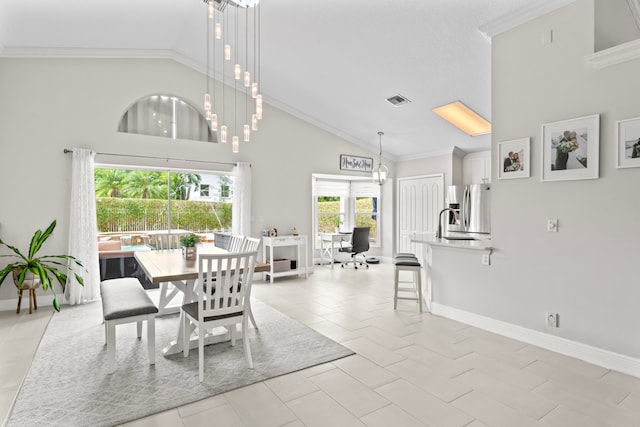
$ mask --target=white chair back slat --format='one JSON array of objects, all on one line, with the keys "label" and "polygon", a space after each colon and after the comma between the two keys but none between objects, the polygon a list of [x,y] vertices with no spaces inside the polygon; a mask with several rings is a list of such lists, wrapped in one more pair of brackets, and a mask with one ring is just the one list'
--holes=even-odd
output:
[{"label": "white chair back slat", "polygon": [[257,257],[257,251],[243,252],[220,254],[201,254],[199,258],[198,301],[200,322],[209,317],[219,316],[244,311],[247,298],[250,294],[250,290]]},{"label": "white chair back slat", "polygon": [[227,247],[227,251],[232,252],[240,252],[242,248],[243,243],[245,239],[245,236],[237,235],[232,235],[229,240],[229,242]]},{"label": "white chair back slat", "polygon": [[259,248],[262,241],[261,239],[246,237],[244,240],[241,250],[241,252],[249,252],[258,251]]},{"label": "white chair back slat", "polygon": [[172,249],[176,249],[181,247],[180,241],[181,237],[185,235],[185,233],[162,233],[151,235],[151,245],[155,247],[155,249],[159,250]]}]

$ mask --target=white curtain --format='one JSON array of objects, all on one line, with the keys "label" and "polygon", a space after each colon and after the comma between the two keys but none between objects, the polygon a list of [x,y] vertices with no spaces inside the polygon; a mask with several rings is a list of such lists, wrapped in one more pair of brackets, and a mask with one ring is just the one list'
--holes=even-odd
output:
[{"label": "white curtain", "polygon": [[234,186],[232,206],[232,233],[245,236],[251,236],[251,183],[252,179],[251,174],[251,164],[240,162],[233,168],[234,182]]},{"label": "white curtain", "polygon": [[87,270],[75,269],[83,278],[84,286],[80,285],[73,274],[70,274],[65,293],[65,302],[72,305],[94,300],[99,297],[99,287],[100,279],[97,242],[97,226],[94,176],[94,159],[95,153],[85,148],[73,148],[72,163],[71,198],[69,233],[69,254],[82,261]]}]

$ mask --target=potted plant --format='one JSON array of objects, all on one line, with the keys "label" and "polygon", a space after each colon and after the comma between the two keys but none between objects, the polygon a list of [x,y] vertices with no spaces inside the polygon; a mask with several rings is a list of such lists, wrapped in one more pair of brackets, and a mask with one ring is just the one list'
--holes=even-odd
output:
[{"label": "potted plant", "polygon": [[180,238],[180,242],[182,246],[182,252],[185,259],[191,260],[196,258],[196,244],[200,242],[199,236],[193,233],[190,233],[185,235]]},{"label": "potted plant", "polygon": [[341,216],[340,218],[339,216],[334,218],[335,226],[335,233],[339,233],[340,232],[340,228],[342,224]]},{"label": "potted plant", "polygon": [[79,284],[84,285],[83,279],[75,272],[74,268],[86,269],[81,261],[70,255],[50,255],[36,256],[44,243],[52,233],[56,225],[55,219],[45,231],[37,230],[32,237],[27,254],[23,254],[19,249],[0,240],[0,244],[11,250],[13,254],[0,256],[18,258],[16,262],[10,263],[0,271],[0,286],[9,274],[13,275],[15,284],[20,290],[25,282],[39,281],[42,286],[43,290],[51,289],[54,296],[53,307],[57,312],[61,309],[54,289],[53,276],[65,291],[67,280],[67,275],[58,269],[62,268],[74,273]]}]

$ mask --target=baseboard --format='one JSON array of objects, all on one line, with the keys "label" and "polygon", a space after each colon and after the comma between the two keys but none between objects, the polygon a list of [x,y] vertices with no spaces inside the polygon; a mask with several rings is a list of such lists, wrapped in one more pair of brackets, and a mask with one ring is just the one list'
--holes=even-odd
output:
[{"label": "baseboard", "polygon": [[564,338],[555,336],[542,332],[526,328],[480,315],[432,302],[431,310],[433,314],[451,319],[501,335],[572,357],[597,365],[640,378],[640,359],[591,346]]},{"label": "baseboard", "polygon": [[[13,299],[8,299],[0,300],[0,311],[16,311],[17,307],[18,298],[17,297]],[[53,303],[53,297],[50,293],[43,295],[37,295],[37,302],[39,307],[47,306],[51,306]],[[28,313],[29,307],[29,298],[28,293],[25,292],[22,301],[21,314],[26,310]],[[58,295],[59,302],[62,296]]]}]

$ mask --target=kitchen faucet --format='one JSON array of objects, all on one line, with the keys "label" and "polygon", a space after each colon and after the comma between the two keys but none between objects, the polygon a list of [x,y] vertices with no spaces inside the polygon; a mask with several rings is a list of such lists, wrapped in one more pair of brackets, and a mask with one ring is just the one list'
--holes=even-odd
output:
[{"label": "kitchen faucet", "polygon": [[438,227],[436,235],[436,238],[442,238],[442,214],[447,211],[453,212],[454,216],[454,217],[457,221],[459,218],[459,214],[457,210],[450,208],[445,208],[440,211],[438,218]]}]

